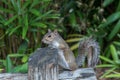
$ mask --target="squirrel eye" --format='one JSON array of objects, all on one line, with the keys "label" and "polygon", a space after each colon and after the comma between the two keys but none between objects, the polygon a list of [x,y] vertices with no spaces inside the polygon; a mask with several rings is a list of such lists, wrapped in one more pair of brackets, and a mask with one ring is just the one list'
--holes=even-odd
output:
[{"label": "squirrel eye", "polygon": [[51,37],[51,35],[47,36],[50,37]]}]

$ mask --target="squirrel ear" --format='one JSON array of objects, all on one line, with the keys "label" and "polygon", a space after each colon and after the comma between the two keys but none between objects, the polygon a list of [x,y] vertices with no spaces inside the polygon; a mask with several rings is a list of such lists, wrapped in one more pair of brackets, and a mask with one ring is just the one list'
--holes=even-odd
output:
[{"label": "squirrel ear", "polygon": [[48,32],[51,32],[50,28],[49,30],[48,28]]},{"label": "squirrel ear", "polygon": [[58,33],[57,29],[55,29],[54,32],[56,35]]}]

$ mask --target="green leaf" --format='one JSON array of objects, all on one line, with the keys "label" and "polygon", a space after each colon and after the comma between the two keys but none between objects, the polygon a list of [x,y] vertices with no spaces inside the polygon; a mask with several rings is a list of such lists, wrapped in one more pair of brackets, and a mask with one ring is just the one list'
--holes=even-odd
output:
[{"label": "green leaf", "polygon": [[14,13],[12,10],[1,7],[0,6],[0,10],[6,13]]},{"label": "green leaf", "polygon": [[79,44],[79,42],[75,44],[70,47],[71,50],[74,50],[78,48]]},{"label": "green leaf", "polygon": [[110,46],[110,50],[112,55],[112,57],[115,62],[119,62],[119,60],[117,52],[115,46],[111,44]]},{"label": "green leaf", "polygon": [[34,0],[30,7],[31,8],[32,8],[37,5],[40,4],[41,0]]},{"label": "green leaf", "polygon": [[42,28],[47,28],[47,25],[43,23],[37,22],[31,24],[32,26],[36,26]]},{"label": "green leaf", "polygon": [[77,24],[76,19],[76,17],[74,13],[71,13],[69,18],[71,19],[69,19],[71,24],[73,27]]},{"label": "green leaf", "polygon": [[10,54],[8,55],[9,59],[11,57],[21,57],[25,55],[23,54]]},{"label": "green leaf", "polygon": [[98,67],[106,67],[104,68],[109,67],[114,67],[116,65],[108,64],[102,64],[100,65],[95,66]]},{"label": "green leaf", "polygon": [[51,10],[47,12],[42,15],[40,15],[37,19],[36,17],[35,21],[40,20],[43,18],[47,17],[49,15],[54,11],[52,10]]},{"label": "green leaf", "polygon": [[80,38],[71,38],[73,39],[69,39],[65,41],[69,43],[70,42],[79,42],[80,40]]},{"label": "green leaf", "polygon": [[15,9],[16,12],[18,12],[18,8],[15,0],[10,0],[14,8],[12,9]]},{"label": "green leaf", "polygon": [[13,28],[14,30],[13,26],[9,26],[6,31],[6,32],[4,33],[9,35],[12,30]]},{"label": "green leaf", "polygon": [[36,16],[40,16],[43,15],[39,13],[41,12],[36,9],[31,9],[30,12]]},{"label": "green leaf", "polygon": [[114,62],[108,58],[103,56],[100,56],[101,59],[109,63],[115,64],[114,63]]},{"label": "green leaf", "polygon": [[71,34],[66,37],[83,37],[83,35],[79,34]]},{"label": "green leaf", "polygon": [[111,4],[114,0],[104,0],[103,5],[103,7],[105,7]]},{"label": "green leaf", "polygon": [[4,23],[5,27],[6,26],[13,22],[17,17],[17,15],[14,16]]},{"label": "green leaf", "polygon": [[115,73],[117,74],[110,74],[104,77],[107,78],[120,78],[120,73]]},{"label": "green leaf", "polygon": [[16,2],[17,8],[17,13],[20,14],[21,14],[22,9],[21,11],[22,7],[21,9],[21,0],[17,0],[17,4]]},{"label": "green leaf", "polygon": [[5,69],[0,69],[0,74],[3,70]]},{"label": "green leaf", "polygon": [[25,73],[28,71],[28,63],[26,63],[15,67],[12,71],[13,72],[18,72],[16,73],[20,72]]},{"label": "green leaf", "polygon": [[23,54],[9,54],[6,59],[6,68],[7,72],[12,72],[13,68],[13,66],[12,62],[10,58],[13,57],[21,57],[25,55]]},{"label": "green leaf", "polygon": [[84,14],[80,11],[76,11],[78,16],[79,16],[80,20],[83,20],[84,18]]},{"label": "green leaf", "polygon": [[10,0],[13,6],[16,7],[15,2],[16,4],[15,0]]},{"label": "green leaf", "polygon": [[120,42],[116,41],[114,41],[113,44],[120,46]]},{"label": "green leaf", "polygon": [[13,65],[11,60],[9,56],[7,56],[6,61],[6,70],[8,73],[12,71]]},{"label": "green leaf", "polygon": [[18,31],[16,30],[20,28],[20,25],[16,26],[14,29],[13,27],[9,33],[9,37],[10,36],[15,32]]},{"label": "green leaf", "polygon": [[17,53],[22,54],[24,54],[27,49],[28,45],[28,42],[25,40],[24,40],[19,47],[17,51]]},{"label": "green leaf", "polygon": [[116,11],[120,11],[120,0],[116,9]]},{"label": "green leaf", "polygon": [[108,20],[99,26],[104,28],[112,23],[120,18],[120,12],[115,12],[117,13],[114,13],[107,18],[107,19]]},{"label": "green leaf", "polygon": [[28,17],[29,16],[25,15],[24,25],[26,26],[23,26],[22,31],[22,39],[25,39],[26,37],[26,36],[28,29]]},{"label": "green leaf", "polygon": [[1,0],[1,2],[5,3],[7,6],[9,4],[8,1],[4,0]]},{"label": "green leaf", "polygon": [[51,19],[49,18],[54,19],[58,19],[60,15],[61,14],[50,14],[46,16],[45,19]]},{"label": "green leaf", "polygon": [[48,22],[44,23],[49,26],[48,27],[48,28],[53,29],[54,29],[58,26],[56,24]]},{"label": "green leaf", "polygon": [[28,0],[24,2],[22,9],[23,10],[27,9],[27,7],[31,4],[31,0]]},{"label": "green leaf", "polygon": [[107,58],[111,56],[110,51],[110,47],[108,45],[105,49],[104,54],[106,55],[103,55],[107,57]]},{"label": "green leaf", "polygon": [[120,30],[120,19],[114,27],[112,31],[111,29],[111,32],[108,37],[108,41],[112,39],[113,39],[113,38]]},{"label": "green leaf", "polygon": [[3,66],[6,66],[6,60],[0,60],[0,64],[1,62]]},{"label": "green leaf", "polygon": [[100,78],[103,78],[104,77],[115,70],[117,68],[115,67],[114,67],[110,69],[105,72]]},{"label": "green leaf", "polygon": [[22,61],[23,63],[27,62],[28,58],[28,56],[26,54],[24,57],[23,55]]}]

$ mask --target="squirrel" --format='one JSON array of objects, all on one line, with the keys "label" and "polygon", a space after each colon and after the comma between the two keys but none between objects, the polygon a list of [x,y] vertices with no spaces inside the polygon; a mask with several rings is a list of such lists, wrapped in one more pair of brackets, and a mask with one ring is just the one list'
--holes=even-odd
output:
[{"label": "squirrel", "polygon": [[[76,63],[75,58],[73,53],[70,49],[68,45],[62,38],[57,31],[58,30],[54,30],[53,32],[50,30],[47,31],[49,32],[45,34],[42,40],[43,43],[49,44],[49,46],[51,46],[55,48],[58,48],[63,51],[65,58],[65,59],[67,62],[71,70],[74,70],[78,68],[77,64]],[[61,52],[61,54],[62,54],[62,53]]]},{"label": "squirrel", "polygon": [[[97,63],[99,58],[98,59],[99,53],[99,47],[96,41],[95,44],[90,37],[90,39],[88,39],[81,41],[80,42],[78,50],[79,51],[78,54],[77,58],[75,60],[75,57],[73,53],[70,49],[68,45],[64,40],[59,34],[56,29],[55,31],[54,29],[53,33],[51,30],[48,30],[48,33],[45,34],[42,40],[43,43],[48,44],[48,45],[54,47],[52,48],[57,48],[63,51],[61,51],[61,53],[59,52],[60,55],[64,54],[62,55],[65,56],[61,58],[65,58],[66,62],[63,62],[67,64],[68,62],[69,67],[63,67],[65,68],[73,70],[77,69],[77,68],[82,66],[84,62],[86,57],[88,58],[88,67],[95,67]],[[93,49],[93,54],[92,52]],[[97,44],[97,48],[96,46]],[[63,63],[62,65],[64,65]],[[90,42],[91,41],[93,42]]]}]

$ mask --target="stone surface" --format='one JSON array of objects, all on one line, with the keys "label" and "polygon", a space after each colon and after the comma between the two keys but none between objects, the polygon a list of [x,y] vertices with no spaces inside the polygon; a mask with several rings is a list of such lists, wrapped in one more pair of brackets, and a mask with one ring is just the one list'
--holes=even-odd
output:
[{"label": "stone surface", "polygon": [[59,76],[58,76],[60,80],[97,80],[97,78],[96,78],[94,70],[91,68],[80,68],[82,69],[78,69],[74,71],[65,71],[59,74]]},{"label": "stone surface", "polygon": [[[59,80],[97,80],[96,77],[94,70],[91,68],[80,68],[82,69],[78,69],[74,71],[65,71],[59,74],[58,77]],[[8,73],[3,73],[1,74],[0,75],[0,80],[28,80],[27,74],[23,74],[15,73],[14,74]]]},{"label": "stone surface", "polygon": [[13,73],[15,74],[9,73],[4,73],[0,74],[0,80],[28,80],[27,74]]}]

